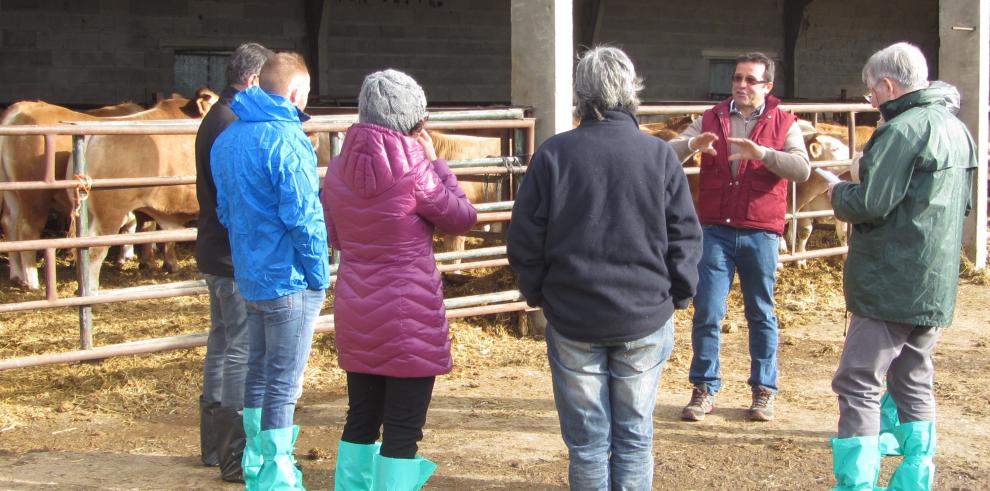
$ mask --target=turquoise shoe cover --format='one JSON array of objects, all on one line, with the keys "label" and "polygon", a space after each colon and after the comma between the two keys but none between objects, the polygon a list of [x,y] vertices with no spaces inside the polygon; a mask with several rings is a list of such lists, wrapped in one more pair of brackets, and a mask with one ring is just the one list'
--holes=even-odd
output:
[{"label": "turquoise shoe cover", "polygon": [[936,450],[936,436],[935,423],[931,421],[919,421],[901,424],[891,431],[897,439],[904,457],[903,461],[895,470],[891,478],[887,489],[891,491],[930,490],[934,479],[935,467],[933,460]]},{"label": "turquoise shoe cover", "polygon": [[304,490],[301,471],[295,466],[295,460],[293,456],[293,448],[299,432],[298,426],[273,429],[260,432],[258,436],[264,461],[257,478],[259,490],[270,491],[283,491]]},{"label": "turquoise shoe cover", "polygon": [[260,446],[257,437],[261,430],[261,408],[244,408],[242,413],[243,423],[246,439],[245,448],[242,460],[242,470],[245,483],[245,489],[248,491],[254,491],[259,489],[257,486],[257,477],[263,462]]},{"label": "turquoise shoe cover", "polygon": [[891,432],[892,429],[900,424],[898,411],[895,403],[889,392],[885,392],[881,400],[881,419],[879,441],[880,453],[884,456],[894,456],[901,455],[900,447],[898,442]]},{"label": "turquoise shoe cover", "polygon": [[379,454],[375,456],[375,476],[372,491],[419,491],[437,468],[436,464],[419,456],[412,459],[399,459],[384,457]]},{"label": "turquoise shoe cover", "polygon": [[334,491],[368,491],[372,489],[374,473],[374,458],[378,453],[382,444],[378,443],[370,444],[356,444],[340,440],[338,447],[338,452],[334,477]]},{"label": "turquoise shoe cover", "polygon": [[860,436],[862,437],[838,438],[831,439],[833,455],[833,469],[837,484],[832,491],[845,491],[874,490],[880,469],[881,457],[879,451],[878,437],[874,436]]}]

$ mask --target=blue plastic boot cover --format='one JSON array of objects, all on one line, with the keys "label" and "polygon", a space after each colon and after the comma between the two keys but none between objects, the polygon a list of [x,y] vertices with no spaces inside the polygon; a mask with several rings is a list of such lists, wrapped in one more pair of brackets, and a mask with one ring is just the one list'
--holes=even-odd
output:
[{"label": "blue plastic boot cover", "polygon": [[935,423],[931,421],[919,421],[901,424],[891,431],[897,439],[904,457],[902,462],[895,470],[886,489],[893,491],[922,490],[930,490],[934,479],[935,467],[933,460],[936,450],[936,436]]},{"label": "blue plastic boot cover", "polygon": [[845,491],[874,490],[880,470],[881,458],[879,451],[878,436],[859,436],[847,438],[835,438],[831,439],[833,455],[833,469],[837,484],[831,489],[835,491]]},{"label": "blue plastic boot cover", "polygon": [[246,440],[244,453],[242,459],[242,469],[245,486],[246,491],[252,491],[259,490],[257,481],[257,477],[263,462],[260,446],[257,437],[261,430],[261,420],[262,408],[244,408],[242,412],[243,423]]},{"label": "blue plastic boot cover", "polygon": [[885,392],[881,400],[881,419],[879,441],[880,453],[884,456],[896,456],[901,455],[900,447],[898,442],[891,432],[893,428],[900,424],[898,411],[895,402],[889,392]]},{"label": "blue plastic boot cover", "polygon": [[287,491],[304,490],[301,471],[296,467],[293,452],[294,443],[298,435],[298,426],[272,429],[260,432],[258,436],[262,452],[263,464],[258,474],[257,481],[259,489],[267,491]]},{"label": "blue plastic boot cover", "polygon": [[375,476],[372,491],[419,491],[437,468],[436,464],[420,456],[416,456],[412,459],[397,459],[382,456],[379,454],[374,457]]},{"label": "blue plastic boot cover", "polygon": [[367,444],[356,444],[340,440],[338,447],[338,452],[334,477],[334,491],[368,491],[372,489],[374,473],[374,456],[379,453],[381,443]]}]

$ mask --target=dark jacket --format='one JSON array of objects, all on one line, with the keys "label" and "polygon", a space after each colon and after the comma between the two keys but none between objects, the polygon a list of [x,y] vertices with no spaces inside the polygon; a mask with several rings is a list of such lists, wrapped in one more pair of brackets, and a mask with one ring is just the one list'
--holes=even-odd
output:
[{"label": "dark jacket", "polygon": [[864,148],[859,170],[860,183],[840,183],[835,187],[831,201],[837,218],[854,225],[844,272],[844,291],[848,309],[855,314],[872,319],[925,326],[947,326],[952,320],[956,298],[964,217],[970,205],[972,182],[978,163],[975,145],[964,124],[947,110],[944,94],[936,89],[921,89],[885,103],[879,108],[887,123],[880,126]]},{"label": "dark jacket", "polygon": [[213,144],[218,135],[237,118],[230,106],[232,100],[238,91],[232,86],[228,85],[220,95],[220,101],[214,104],[202,121],[197,132],[195,144],[195,156],[197,173],[196,186],[197,198],[200,209],[197,222],[198,234],[195,247],[197,265],[200,272],[218,276],[233,277],[234,273],[227,230],[218,220],[216,212],[216,187],[213,180],[211,167],[210,154]]},{"label": "dark jacket", "polygon": [[627,341],[641,338],[661,328],[676,308],[686,308],[696,291],[702,234],[683,169],[669,143],[641,132],[633,115],[623,111],[607,111],[604,120],[585,119],[578,128],[552,137],[542,144],[533,157],[514,204],[508,235],[508,259],[518,278],[518,286],[530,305],[542,307],[553,328],[568,338],[589,342]]}]

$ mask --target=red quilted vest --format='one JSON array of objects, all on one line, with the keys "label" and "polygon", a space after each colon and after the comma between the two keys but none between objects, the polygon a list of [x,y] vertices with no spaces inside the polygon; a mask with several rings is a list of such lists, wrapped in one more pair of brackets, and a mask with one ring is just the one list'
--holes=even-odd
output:
[{"label": "red quilted vest", "polygon": [[[784,231],[788,189],[788,181],[768,170],[760,160],[740,160],[737,175],[733,177],[729,160],[730,148],[726,138],[732,133],[729,112],[731,98],[723,101],[702,115],[702,132],[714,132],[720,138],[713,144],[718,154],[714,157],[703,153],[700,171],[700,195],[698,211],[700,223],[770,231],[782,235]],[[778,109],[779,99],[768,95],[764,111],[753,128],[748,138],[761,145],[777,150],[783,150],[788,130],[796,120],[796,116]]]}]

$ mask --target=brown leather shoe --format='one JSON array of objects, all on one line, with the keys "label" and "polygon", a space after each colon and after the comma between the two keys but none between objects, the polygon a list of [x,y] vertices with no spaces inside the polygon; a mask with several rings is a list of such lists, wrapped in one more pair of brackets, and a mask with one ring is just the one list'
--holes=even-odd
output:
[{"label": "brown leather shoe", "polygon": [[705,388],[699,387],[694,387],[690,401],[683,409],[681,417],[682,420],[693,421],[700,421],[704,419],[705,415],[711,412],[714,408],[715,394],[708,392]]},{"label": "brown leather shoe", "polygon": [[762,422],[772,421],[774,417],[774,402],[775,394],[770,390],[762,387],[758,387],[752,391],[752,404],[748,410],[748,416],[751,421],[764,421]]}]

